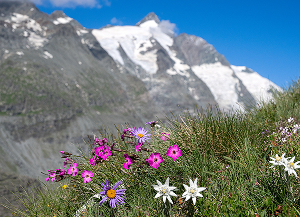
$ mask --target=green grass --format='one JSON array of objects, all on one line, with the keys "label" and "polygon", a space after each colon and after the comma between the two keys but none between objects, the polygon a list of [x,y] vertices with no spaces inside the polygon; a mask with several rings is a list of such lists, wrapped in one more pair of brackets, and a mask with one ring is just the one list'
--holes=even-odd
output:
[{"label": "green grass", "polygon": [[[76,211],[81,207],[94,195],[102,190],[101,182],[108,178],[113,184],[121,179],[126,189],[126,204],[119,207],[112,213],[106,205],[98,206],[99,199],[94,198],[94,202],[90,206],[81,216],[111,216],[300,216],[299,178],[292,176],[284,176],[278,167],[271,168],[270,158],[285,152],[287,157],[296,157],[295,162],[300,161],[299,150],[299,134],[294,134],[285,142],[280,141],[283,137],[279,134],[275,137],[272,132],[278,133],[280,127],[292,127],[293,124],[300,123],[300,81],[296,81],[282,93],[275,93],[273,102],[267,103],[261,102],[259,107],[243,113],[233,112],[226,114],[219,110],[213,113],[211,109],[205,114],[198,110],[198,116],[192,117],[188,112],[168,119],[168,124],[152,131],[147,124],[149,131],[152,135],[152,140],[145,147],[162,154],[164,161],[157,170],[147,165],[142,168],[136,167],[151,154],[147,152],[135,152],[135,147],[120,140],[120,135],[112,135],[108,133],[97,138],[108,138],[109,144],[116,143],[115,147],[124,150],[131,154],[138,154],[141,160],[128,170],[123,169],[123,165],[125,161],[124,152],[115,152],[117,156],[110,156],[109,161],[105,161],[94,166],[90,165],[89,160],[91,156],[90,152],[82,154],[81,158],[73,157],[80,165],[81,170],[76,176],[43,186],[36,196],[28,194],[20,195],[21,201],[28,211],[12,209],[16,216],[74,216]],[[170,177],[170,185],[177,187],[176,193],[179,197],[172,197],[174,204],[170,206],[163,203],[162,197],[154,198],[157,192],[152,187],[158,180],[164,183],[167,177]],[[185,190],[182,184],[189,185],[189,179],[198,178],[198,187],[207,187],[202,193],[204,198],[197,197],[197,201],[195,207],[180,197]],[[184,154],[175,161],[165,155],[169,146],[177,144]],[[90,183],[82,183],[81,172],[85,170],[91,171],[95,174]],[[163,141],[159,138],[162,132],[170,132],[170,140]],[[266,130],[270,132],[269,137],[261,133]],[[286,120],[291,117],[295,118],[292,124]],[[119,129],[121,134],[124,129]],[[66,189],[61,187],[67,185]],[[85,142],[89,146],[89,141]]]}]

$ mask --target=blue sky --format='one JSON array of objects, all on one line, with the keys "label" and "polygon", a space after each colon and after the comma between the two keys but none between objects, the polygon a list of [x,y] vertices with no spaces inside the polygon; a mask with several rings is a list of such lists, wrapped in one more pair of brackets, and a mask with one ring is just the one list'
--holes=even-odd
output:
[{"label": "blue sky", "polygon": [[283,1],[273,0],[262,0],[240,1],[232,0],[228,1],[222,0],[191,0],[187,1],[177,0],[126,0],[32,0],[40,10],[49,14],[56,10],[61,10],[70,17],[76,20],[82,25],[87,28],[100,28],[108,24],[121,25],[134,25],[150,12],[155,12],[160,20],[168,20],[176,25],[178,34],[185,33],[195,35],[201,37],[214,46],[219,53],[223,54],[232,65],[244,65],[252,69],[281,87],[285,87],[294,80],[298,79],[300,72],[300,1],[292,0]]}]

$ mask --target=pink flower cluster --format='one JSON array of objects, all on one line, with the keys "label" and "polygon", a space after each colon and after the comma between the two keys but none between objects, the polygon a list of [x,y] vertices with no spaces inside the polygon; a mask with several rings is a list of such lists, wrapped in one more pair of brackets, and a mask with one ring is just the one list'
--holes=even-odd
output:
[{"label": "pink flower cluster", "polygon": [[56,169],[56,171],[50,170],[48,170],[49,174],[48,172],[48,178],[47,176],[46,181],[49,181],[50,179],[50,177],[52,182],[56,180],[57,181],[59,181],[65,178],[65,170],[63,169]]},{"label": "pink flower cluster", "polygon": [[[124,141],[124,137],[134,138],[138,139],[138,144],[134,147],[136,148],[136,152],[143,150],[150,152],[150,150],[145,148],[143,148],[144,143],[141,143],[149,139],[150,135],[151,134],[147,134],[147,130],[143,128],[140,128],[136,129],[135,127],[131,128],[126,127],[123,132],[122,137],[121,135],[121,140]],[[145,163],[156,169],[160,166],[160,164],[164,161],[160,153],[152,153],[149,157],[149,158],[145,160]],[[182,152],[177,145],[173,145],[168,148],[166,155],[170,157],[175,161],[181,156],[182,156]],[[130,155],[126,154],[124,155],[125,159],[124,168],[128,170],[135,161],[136,156],[134,155]],[[161,138],[161,140],[165,141],[170,139],[170,134],[168,133],[163,132]],[[157,122],[155,121],[151,121],[153,122],[147,122],[145,125],[150,124],[153,128]],[[136,144],[133,142],[127,142],[129,141],[125,142],[134,145]],[[129,131],[129,136],[125,134]]]},{"label": "pink flower cluster", "polygon": [[92,150],[92,154],[93,154],[92,158],[90,158],[90,164],[93,166],[100,162],[101,158],[104,160],[106,160],[110,155],[111,157],[112,153],[111,148],[107,144],[107,139],[105,138],[101,140],[100,140],[97,138],[95,138],[94,145],[100,145],[100,146]]},{"label": "pink flower cluster", "polygon": [[[136,127],[130,128],[127,127],[127,128],[123,130],[123,134],[121,136],[121,140],[124,141],[124,137],[133,137],[133,135],[132,131],[136,129],[134,128]],[[128,133],[130,135],[127,135],[127,131]]]}]

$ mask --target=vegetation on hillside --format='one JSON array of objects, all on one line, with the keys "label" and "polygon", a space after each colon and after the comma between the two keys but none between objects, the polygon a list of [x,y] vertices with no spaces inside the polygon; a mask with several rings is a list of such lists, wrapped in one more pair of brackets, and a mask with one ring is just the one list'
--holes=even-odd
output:
[{"label": "vegetation on hillside", "polygon": [[[299,168],[300,164],[299,147],[300,135],[300,79],[281,93],[274,93],[274,99],[267,103],[262,101],[259,106],[245,112],[233,112],[227,115],[218,109],[215,113],[210,110],[205,114],[198,110],[198,116],[192,117],[188,112],[169,119],[169,124],[164,126],[159,122],[160,128],[151,123],[144,126],[128,126],[124,129],[119,129],[120,134],[101,133],[85,143],[90,147],[90,151],[79,156],[74,156],[66,150],[62,150],[63,160],[67,164],[64,171],[58,170],[48,171],[50,183],[52,178],[54,183],[46,184],[37,192],[19,195],[21,203],[26,207],[25,211],[9,207],[15,216],[152,216],[300,216]],[[117,194],[119,198],[116,208],[111,208],[109,201],[114,201]],[[105,179],[110,181],[112,188],[105,188]],[[169,176],[169,186],[165,185],[159,190],[160,183],[164,184]],[[171,158],[168,149],[179,147],[174,152]],[[196,179],[196,185],[193,189],[185,187],[191,185]],[[149,128],[148,132],[144,131],[138,127]],[[117,187],[113,188],[114,184],[121,181]],[[182,196],[190,194],[192,198]],[[198,195],[193,195],[198,188]],[[146,134],[151,134],[149,140]],[[127,190],[118,192],[121,188]],[[144,143],[139,147],[138,142]]]}]

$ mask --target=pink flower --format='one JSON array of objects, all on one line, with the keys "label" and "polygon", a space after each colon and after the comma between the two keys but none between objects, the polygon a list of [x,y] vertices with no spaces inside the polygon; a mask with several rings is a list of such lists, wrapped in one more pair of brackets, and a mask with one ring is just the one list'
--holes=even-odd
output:
[{"label": "pink flower", "polygon": [[95,166],[96,162],[96,161],[98,157],[94,155],[90,160],[90,164],[93,166]]},{"label": "pink flower", "polygon": [[48,174],[49,176],[47,179],[46,177],[46,181],[49,181],[50,177],[51,179],[52,183],[54,181],[56,177],[56,173],[55,172],[51,172]]},{"label": "pink flower", "polygon": [[124,154],[125,160],[124,167],[125,169],[129,169],[131,164],[132,164],[131,158],[130,158],[128,154]]},{"label": "pink flower", "polygon": [[170,146],[167,151],[167,156],[172,157],[174,161],[179,157],[182,156],[182,152],[177,145],[172,145],[174,146]]},{"label": "pink flower", "polygon": [[137,143],[139,144],[135,146],[137,147],[134,148],[136,148],[136,152],[139,152],[142,148],[143,143]]},{"label": "pink flower", "polygon": [[67,172],[69,175],[76,176],[78,171],[77,164],[78,163],[73,163],[73,165],[70,165],[68,171]]},{"label": "pink flower", "polygon": [[97,144],[101,145],[101,140],[100,140],[97,138],[95,138],[94,143],[94,145],[98,145]]},{"label": "pink flower", "polygon": [[84,183],[87,183],[91,181],[92,179],[90,178],[94,176],[93,172],[88,172],[90,171],[86,170],[84,171],[83,171],[81,175],[84,179],[83,180]]},{"label": "pink flower", "polygon": [[104,145],[106,146],[101,146],[103,147],[103,151],[101,152],[103,152],[102,156],[101,156],[103,160],[105,160],[109,157],[108,156],[112,155],[112,151],[110,150],[108,146]]},{"label": "pink flower", "polygon": [[65,174],[65,170],[64,169],[60,169],[59,171],[59,175],[62,176],[66,175]]},{"label": "pink flower", "polygon": [[169,138],[170,134],[165,133],[161,133],[164,135],[161,136],[161,140],[165,141],[168,140],[169,140]]},{"label": "pink flower", "polygon": [[101,146],[95,149],[95,154],[100,157],[102,156],[103,152],[102,153],[103,149],[103,146]]},{"label": "pink flower", "polygon": [[154,153],[153,155],[152,153],[148,159],[148,162],[150,166],[156,169],[161,165],[159,164],[163,162],[162,156],[161,158],[160,153]]},{"label": "pink flower", "polygon": [[64,154],[64,151],[60,151],[60,153]]},{"label": "pink flower", "polygon": [[64,163],[64,168],[66,164],[71,164],[72,163],[72,159],[71,159],[67,157],[64,162],[63,165]]}]

